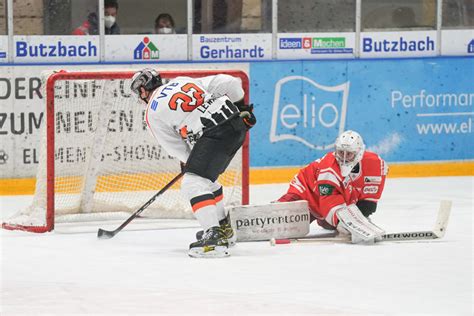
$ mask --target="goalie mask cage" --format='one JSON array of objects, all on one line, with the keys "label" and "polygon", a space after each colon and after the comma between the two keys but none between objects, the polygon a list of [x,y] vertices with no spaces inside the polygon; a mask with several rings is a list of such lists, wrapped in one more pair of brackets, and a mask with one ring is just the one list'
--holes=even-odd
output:
[{"label": "goalie mask cage", "polygon": [[[55,223],[101,221],[126,218],[140,207],[181,171],[179,161],[166,153],[148,131],[144,121],[145,107],[130,90],[130,84],[134,71],[107,71],[89,72],[58,72],[49,75],[46,80],[46,122],[43,127],[40,145],[40,157],[36,179],[36,186],[32,204],[2,224],[5,229],[14,229],[40,233],[53,230]],[[249,160],[248,135],[246,141],[225,172],[218,180],[224,187],[224,202],[226,206],[248,204],[249,196],[248,188]],[[142,213],[143,218],[193,218],[190,204],[180,193],[180,181],[163,194]],[[225,74],[240,78],[245,94],[245,103],[249,102],[249,81],[245,72],[234,70],[188,70],[172,71],[160,71],[164,83],[177,76],[198,77]]]}]

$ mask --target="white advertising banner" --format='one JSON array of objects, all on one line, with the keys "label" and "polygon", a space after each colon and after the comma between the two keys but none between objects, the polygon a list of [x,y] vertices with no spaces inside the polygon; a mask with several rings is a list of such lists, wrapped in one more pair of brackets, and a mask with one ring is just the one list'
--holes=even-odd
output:
[{"label": "white advertising banner", "polygon": [[240,60],[267,60],[272,58],[272,34],[218,34],[214,35],[208,34],[202,35],[193,35],[192,40],[193,45],[192,49],[193,55],[193,60],[206,60],[210,61],[217,60],[225,60],[229,61]]},{"label": "white advertising banner", "polygon": [[105,61],[123,62],[136,61],[157,61],[161,60],[176,61],[187,60],[187,55],[188,47],[186,34],[176,35],[155,35],[123,35],[119,36],[113,35],[105,36]]},{"label": "white advertising banner", "polygon": [[367,57],[371,58],[376,57],[390,58],[397,57],[436,56],[437,54],[437,36],[436,31],[408,31],[404,32],[365,32],[361,33],[360,48],[360,57]]},{"label": "white advertising banner", "polygon": [[279,33],[277,40],[277,59],[306,59],[329,58],[354,58],[355,38],[355,33]]},{"label": "white advertising banner", "polygon": [[441,37],[441,44],[442,42],[441,51],[441,55],[467,55],[474,56],[474,30],[442,30]]},{"label": "white advertising banner", "polygon": [[0,36],[0,63],[7,63],[8,61],[8,36],[4,35],[6,36]]},{"label": "white advertising banner", "polygon": [[90,62],[98,62],[100,58],[99,36],[76,36],[67,35],[63,36],[14,36],[13,41],[14,42],[13,53],[15,63],[67,63]]}]

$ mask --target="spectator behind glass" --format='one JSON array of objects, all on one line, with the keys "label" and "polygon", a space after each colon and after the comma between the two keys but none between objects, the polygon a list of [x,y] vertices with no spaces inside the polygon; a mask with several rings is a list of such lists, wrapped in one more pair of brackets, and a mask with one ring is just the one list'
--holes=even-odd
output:
[{"label": "spectator behind glass", "polygon": [[171,15],[167,13],[161,13],[155,20],[155,33],[158,34],[174,34],[176,33],[175,28],[175,24],[173,19]]},{"label": "spectator behind glass", "polygon": [[[116,21],[117,16],[118,12],[118,2],[115,0],[105,0],[104,5],[104,16],[105,34],[120,34],[120,29]],[[98,26],[98,20],[97,13],[93,12],[88,15],[88,19],[72,32],[73,35],[99,35]]]}]

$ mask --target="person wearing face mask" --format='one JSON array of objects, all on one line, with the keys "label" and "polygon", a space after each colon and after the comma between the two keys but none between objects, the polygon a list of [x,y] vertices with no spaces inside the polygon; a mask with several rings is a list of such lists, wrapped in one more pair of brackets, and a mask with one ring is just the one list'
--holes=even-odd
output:
[{"label": "person wearing face mask", "polygon": [[175,28],[175,24],[173,19],[171,15],[167,13],[161,13],[155,20],[155,33],[158,34],[174,34],[176,33]]},{"label": "person wearing face mask", "polygon": [[105,0],[104,7],[104,16],[105,34],[120,34],[120,29],[116,21],[118,13],[118,4],[116,0]]},{"label": "person wearing face mask", "polygon": [[[118,13],[118,4],[116,0],[105,0],[104,5],[104,18],[105,34],[109,35],[112,34],[120,34],[120,29],[116,21]],[[97,13],[93,12],[88,15],[88,19],[84,22],[71,33],[74,35],[99,35],[98,24],[98,18]]]}]

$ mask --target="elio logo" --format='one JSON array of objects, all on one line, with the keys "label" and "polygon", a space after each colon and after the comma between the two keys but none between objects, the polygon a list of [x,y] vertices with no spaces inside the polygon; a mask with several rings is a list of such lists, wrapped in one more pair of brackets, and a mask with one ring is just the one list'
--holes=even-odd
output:
[{"label": "elio logo", "polygon": [[344,131],[350,82],[346,82],[336,86],[328,86],[322,85],[309,78],[302,76],[291,76],[283,78],[276,83],[270,132],[270,142],[273,143],[283,141],[293,141],[301,143],[310,148],[317,150],[326,150],[334,147],[334,141],[338,135]]}]

